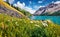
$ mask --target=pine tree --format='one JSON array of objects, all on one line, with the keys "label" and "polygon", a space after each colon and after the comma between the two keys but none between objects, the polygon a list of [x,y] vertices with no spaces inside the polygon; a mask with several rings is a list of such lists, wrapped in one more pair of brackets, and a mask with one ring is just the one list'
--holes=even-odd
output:
[{"label": "pine tree", "polygon": [[6,0],[6,1],[10,6],[9,0]]}]

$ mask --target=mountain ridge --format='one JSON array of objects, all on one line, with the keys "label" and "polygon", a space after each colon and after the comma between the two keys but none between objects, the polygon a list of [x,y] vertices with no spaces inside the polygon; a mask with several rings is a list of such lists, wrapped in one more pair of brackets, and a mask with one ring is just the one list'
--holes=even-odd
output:
[{"label": "mountain ridge", "polygon": [[[39,8],[34,14],[35,15],[44,15],[42,14],[47,15],[51,15],[52,16],[51,14],[53,14],[53,17],[55,15],[52,13],[56,13],[54,12],[60,13],[60,12],[58,12],[56,11],[59,11],[60,9],[60,3],[50,3],[50,4],[44,7]],[[57,15],[58,14],[56,14],[56,15]]]}]

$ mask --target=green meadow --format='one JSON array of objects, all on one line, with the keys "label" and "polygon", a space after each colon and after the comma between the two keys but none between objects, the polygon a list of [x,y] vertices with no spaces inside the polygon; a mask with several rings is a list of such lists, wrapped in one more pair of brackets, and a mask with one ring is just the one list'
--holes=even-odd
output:
[{"label": "green meadow", "polygon": [[23,18],[23,19],[13,17],[7,16],[9,15],[0,14],[0,37],[60,37],[60,25],[55,24],[52,22],[48,22],[47,25],[49,26],[45,26],[43,25],[41,20],[39,21],[32,20],[26,19]]}]

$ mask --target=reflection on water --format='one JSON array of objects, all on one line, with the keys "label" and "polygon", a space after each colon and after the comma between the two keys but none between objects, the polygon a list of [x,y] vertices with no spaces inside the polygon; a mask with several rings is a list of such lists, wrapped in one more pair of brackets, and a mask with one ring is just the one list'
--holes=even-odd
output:
[{"label": "reflection on water", "polygon": [[60,16],[31,16],[30,19],[35,20],[48,20],[48,19],[53,21],[55,23],[60,24]]}]

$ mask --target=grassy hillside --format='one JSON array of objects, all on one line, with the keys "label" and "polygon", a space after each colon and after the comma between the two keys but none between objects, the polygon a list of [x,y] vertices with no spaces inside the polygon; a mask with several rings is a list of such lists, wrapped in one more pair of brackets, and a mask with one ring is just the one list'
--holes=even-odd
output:
[{"label": "grassy hillside", "polygon": [[11,6],[13,7],[24,14],[24,15],[28,17],[31,16],[32,16],[32,14],[25,10],[17,7]]},{"label": "grassy hillside", "polygon": [[16,8],[11,10],[15,10],[15,9],[24,14],[24,15],[28,17],[33,15],[29,12],[25,10],[18,7],[13,6],[13,4],[10,5],[11,4],[7,1],[4,3],[6,3],[11,6],[11,7]]},{"label": "grassy hillside", "polygon": [[20,19],[8,16],[9,15],[0,14],[0,37],[60,37],[60,26],[56,24],[54,24],[54,23],[50,21],[46,24],[48,24],[48,26],[44,26],[42,23],[42,21],[37,21],[24,19]]},{"label": "grassy hillside", "polygon": [[[11,13],[12,11],[15,15],[17,13],[18,14],[25,18],[28,18],[21,12],[20,12],[6,3],[7,2],[2,2],[4,1],[0,0],[0,8],[1,6],[0,10],[1,8],[4,9],[2,10],[1,9],[0,12],[4,12],[3,11],[5,9],[7,11],[4,11],[5,12],[8,14],[7,12]],[[16,13],[15,14],[15,12],[16,12]]]}]

